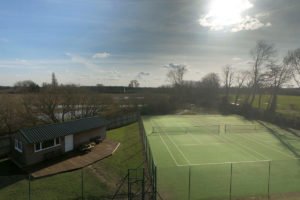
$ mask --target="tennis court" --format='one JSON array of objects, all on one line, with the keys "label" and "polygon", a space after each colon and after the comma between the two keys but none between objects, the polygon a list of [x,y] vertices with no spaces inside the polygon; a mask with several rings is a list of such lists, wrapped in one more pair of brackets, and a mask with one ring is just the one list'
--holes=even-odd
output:
[{"label": "tennis court", "polygon": [[283,199],[283,197],[287,199],[300,199],[300,163],[299,159],[300,149],[300,138],[289,132],[273,125],[265,124],[255,121],[249,121],[237,116],[207,115],[201,115],[181,116],[171,115],[169,116],[161,116],[143,117],[144,126],[157,172],[157,190],[161,199],[246,199],[250,198]]}]

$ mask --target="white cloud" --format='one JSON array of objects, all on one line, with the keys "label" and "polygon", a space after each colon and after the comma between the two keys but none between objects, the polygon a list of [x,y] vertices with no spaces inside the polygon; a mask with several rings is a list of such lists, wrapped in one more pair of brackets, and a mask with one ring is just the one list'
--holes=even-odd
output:
[{"label": "white cloud", "polygon": [[105,52],[101,52],[94,54],[92,57],[95,59],[101,58],[100,59],[109,57],[111,55],[109,53]]},{"label": "white cloud", "polygon": [[211,30],[217,31],[220,30],[235,32],[246,30],[255,30],[263,27],[267,27],[271,26],[271,22],[263,23],[261,20],[261,18],[268,16],[268,13],[260,13],[253,16],[243,14],[248,10],[255,6],[248,0],[214,0],[211,4],[209,12],[203,16],[199,20],[199,24],[204,27],[208,27]]},{"label": "white cloud", "polygon": [[99,66],[95,64],[91,61],[90,60],[79,55],[77,55],[70,53],[64,53],[69,57],[70,57],[72,62],[80,64],[88,68],[89,69],[90,69],[97,72],[103,72],[101,71],[103,70],[99,69]]},{"label": "white cloud", "polygon": [[149,77],[150,75],[150,73],[148,72],[139,72],[136,77],[136,79],[141,79],[139,80],[146,78],[144,77]]},{"label": "white cloud", "polygon": [[233,57],[232,60],[235,61],[241,61],[243,59],[239,57]]},{"label": "white cloud", "polygon": [[180,67],[184,67],[187,68],[187,65],[184,64],[180,64],[170,63],[168,64],[163,66],[163,68],[171,69],[175,69]]}]

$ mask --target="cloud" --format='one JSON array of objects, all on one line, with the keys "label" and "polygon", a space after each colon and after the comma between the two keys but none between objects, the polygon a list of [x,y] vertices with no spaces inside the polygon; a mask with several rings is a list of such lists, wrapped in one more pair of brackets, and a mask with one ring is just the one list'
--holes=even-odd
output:
[{"label": "cloud", "polygon": [[138,79],[143,79],[145,77],[150,76],[150,73],[148,72],[139,72],[136,77]]},{"label": "cloud", "polygon": [[92,56],[92,58],[96,59],[100,59],[109,57],[111,55],[109,53],[105,52],[99,52],[101,53],[97,53]]},{"label": "cloud", "polygon": [[79,55],[77,55],[70,53],[64,53],[69,57],[70,57],[72,62],[80,64],[94,71],[98,72],[102,72],[101,68],[100,70],[99,67],[99,66],[95,64],[91,61],[90,60]]},{"label": "cloud", "polygon": [[168,64],[163,66],[163,68],[170,69],[175,69],[181,67],[183,67],[187,68],[187,65],[183,64],[180,64],[170,63]]},{"label": "cloud", "polygon": [[247,16],[238,24],[237,24],[231,28],[232,33],[233,32],[236,32],[244,30],[255,30],[265,26],[267,27],[271,26],[271,23],[269,22],[265,24],[261,22],[258,18]]},{"label": "cloud", "polygon": [[208,27],[210,30],[217,31],[222,30],[226,31],[237,32],[245,30],[255,30],[264,27],[270,27],[272,24],[269,22],[264,23],[260,20],[268,15],[268,13],[260,13],[253,16],[243,14],[247,11],[255,6],[248,0],[215,0],[211,2],[211,7],[209,12],[202,16],[199,20],[199,24],[204,27]]},{"label": "cloud", "polygon": [[235,61],[241,61],[243,59],[239,57],[233,57],[232,60]]}]

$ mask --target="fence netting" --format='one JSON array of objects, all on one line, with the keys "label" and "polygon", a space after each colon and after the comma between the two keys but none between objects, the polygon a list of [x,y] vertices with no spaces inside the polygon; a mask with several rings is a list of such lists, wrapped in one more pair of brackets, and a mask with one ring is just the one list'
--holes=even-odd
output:
[{"label": "fence netting", "polygon": [[175,199],[188,200],[201,199],[205,200],[214,199],[214,200],[223,199],[235,200],[242,199],[288,199],[292,197],[295,199],[300,198],[300,160],[294,160],[268,161],[246,162],[235,163],[213,164],[188,166],[164,167],[157,167],[157,192],[162,198],[160,199]]}]

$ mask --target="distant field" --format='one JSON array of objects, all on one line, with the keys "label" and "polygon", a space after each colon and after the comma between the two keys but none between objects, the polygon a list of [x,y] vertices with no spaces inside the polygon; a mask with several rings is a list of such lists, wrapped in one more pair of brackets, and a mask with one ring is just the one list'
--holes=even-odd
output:
[{"label": "distant field", "polygon": [[[280,113],[284,114],[288,116],[300,116],[300,96],[293,96],[279,95],[278,97],[277,112]],[[267,105],[268,105],[269,97],[268,95],[264,95],[262,99],[262,105],[261,105],[263,109],[266,109]],[[254,107],[258,107],[258,96],[256,96],[254,103]],[[239,99],[238,103],[242,103],[244,101],[245,97],[246,96],[241,96]],[[235,97],[236,96],[231,96],[231,101],[233,102]]]},{"label": "distant field", "polygon": [[288,131],[283,130],[271,125],[263,125],[256,121],[249,121],[237,116],[205,115],[191,115],[179,116],[171,115],[169,116],[161,116],[143,117],[144,124],[147,136],[157,169],[157,186],[159,194],[163,199],[187,200],[190,199],[231,199],[250,199],[267,198],[268,194],[277,199],[300,199],[300,138],[292,134]]},{"label": "distant field", "polygon": [[[120,146],[113,156],[103,160],[83,169],[83,192],[85,200],[108,199],[113,195],[124,176],[126,175],[128,168],[137,168],[144,160],[142,153],[142,147],[139,136],[137,123],[113,130],[108,132],[108,138],[121,142]],[[82,187],[81,170],[70,172],[31,181],[30,187],[26,175],[19,175],[11,176],[17,171],[16,167],[5,161],[0,161],[0,200],[29,200],[29,186],[31,189],[31,200],[72,200],[81,199],[82,191]]]}]

